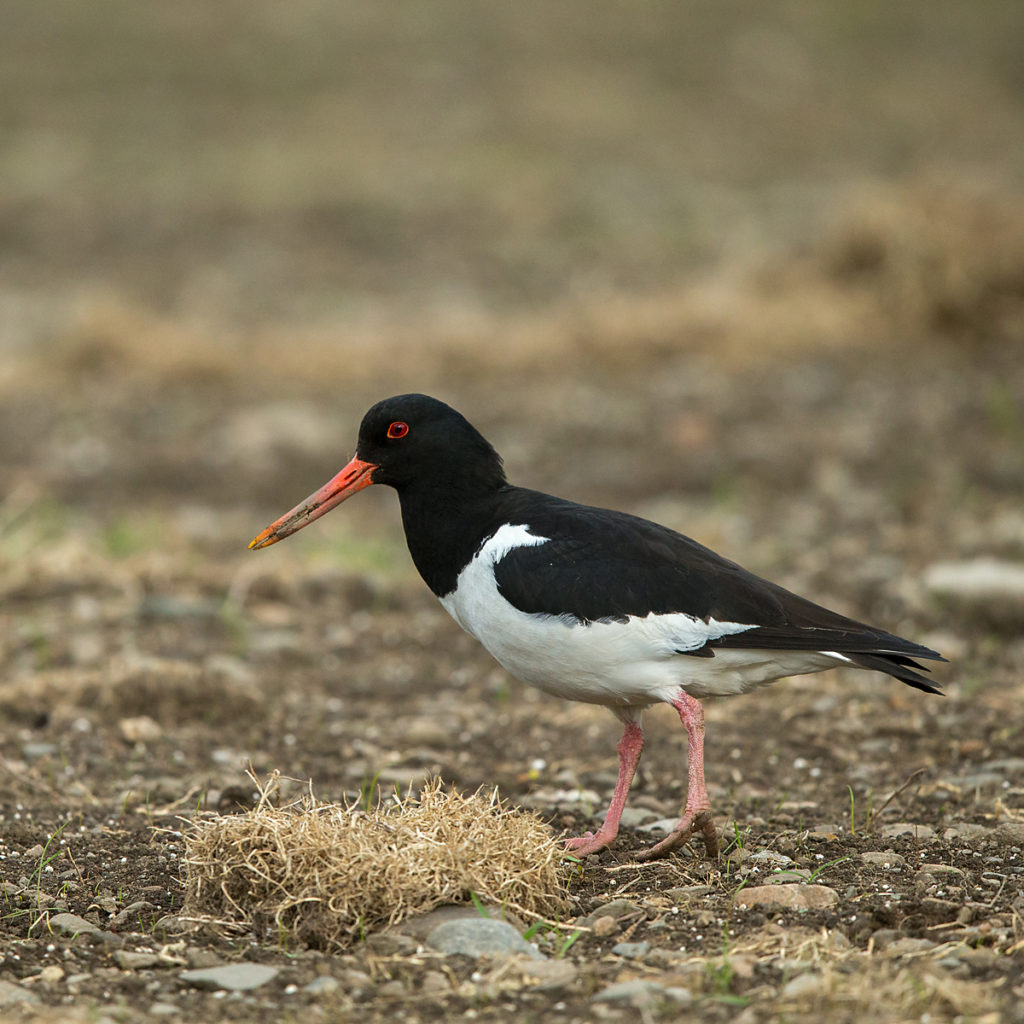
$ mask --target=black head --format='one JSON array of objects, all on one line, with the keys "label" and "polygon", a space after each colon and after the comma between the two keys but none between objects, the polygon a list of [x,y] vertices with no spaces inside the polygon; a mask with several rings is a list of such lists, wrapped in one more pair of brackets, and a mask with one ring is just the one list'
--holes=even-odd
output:
[{"label": "black head", "polygon": [[258,535],[249,548],[265,548],[302,528],[370,484],[387,484],[397,489],[402,499],[404,518],[407,503],[427,502],[444,511],[498,490],[506,484],[501,459],[493,448],[461,414],[440,401],[421,394],[407,394],[380,401],[365,414],[360,428],[356,455],[336,476]]},{"label": "black head", "polygon": [[407,394],[386,399],[373,406],[365,415],[360,426],[357,449],[357,458],[378,467],[372,473],[373,483],[387,484],[401,491],[407,488],[454,488],[460,491],[498,488],[506,482],[500,456],[479,432],[457,411],[439,400],[420,394]]}]

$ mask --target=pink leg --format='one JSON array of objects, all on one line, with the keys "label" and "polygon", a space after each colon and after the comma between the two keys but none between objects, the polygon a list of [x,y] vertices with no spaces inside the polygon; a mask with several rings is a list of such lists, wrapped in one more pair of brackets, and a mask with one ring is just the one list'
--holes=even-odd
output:
[{"label": "pink leg", "polygon": [[636,855],[639,860],[657,859],[684,844],[697,832],[702,835],[708,855],[715,858],[718,853],[718,839],[710,812],[710,804],[705,787],[703,750],[704,732],[704,715],[702,707],[698,701],[681,690],[672,703],[679,715],[688,737],[688,793],[683,817],[674,831],[653,847]]},{"label": "pink leg", "polygon": [[627,717],[624,734],[618,745],[619,773],[607,815],[602,825],[596,833],[587,832],[583,837],[566,839],[566,849],[579,857],[600,851],[610,845],[617,835],[621,816],[640,758],[644,743],[644,737],[639,721]]}]

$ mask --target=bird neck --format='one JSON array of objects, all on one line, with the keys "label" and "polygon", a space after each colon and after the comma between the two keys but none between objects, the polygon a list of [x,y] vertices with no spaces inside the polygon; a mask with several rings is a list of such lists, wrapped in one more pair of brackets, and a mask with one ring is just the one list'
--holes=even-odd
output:
[{"label": "bird neck", "polygon": [[429,484],[402,488],[399,493],[404,530],[410,554],[422,578],[438,598],[455,590],[459,573],[477,551],[482,543],[500,524],[496,506],[509,485],[503,482],[472,486],[465,483],[441,486]]}]

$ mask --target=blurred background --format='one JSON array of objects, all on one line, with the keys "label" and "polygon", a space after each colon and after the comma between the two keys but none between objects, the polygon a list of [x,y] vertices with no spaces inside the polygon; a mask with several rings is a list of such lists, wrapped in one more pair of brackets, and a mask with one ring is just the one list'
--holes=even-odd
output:
[{"label": "blurred background", "polygon": [[[816,598],[968,657],[959,677],[1017,679],[1020,646],[984,647],[991,614],[1005,619],[1005,591],[974,620],[952,622],[923,582],[934,562],[983,556],[1012,563],[1024,557],[1024,60],[1024,9],[1018,0],[789,3],[370,4],[329,0],[148,3],[108,0],[64,4],[5,0],[0,46],[0,557],[6,602],[2,656],[8,678],[33,680],[40,671],[95,668],[137,650],[201,659],[246,628],[224,612],[225,594],[244,595],[261,579],[267,596],[298,572],[330,571],[421,594],[404,550],[394,496],[375,488],[290,544],[248,555],[247,539],[331,476],[351,455],[361,414],[379,397],[416,389],[456,404],[499,447],[514,481],[651,515]],[[208,615],[210,633],[143,634],[135,634],[140,608],[158,620]],[[295,625],[279,607],[276,658],[296,657],[320,632],[283,637]]]}]

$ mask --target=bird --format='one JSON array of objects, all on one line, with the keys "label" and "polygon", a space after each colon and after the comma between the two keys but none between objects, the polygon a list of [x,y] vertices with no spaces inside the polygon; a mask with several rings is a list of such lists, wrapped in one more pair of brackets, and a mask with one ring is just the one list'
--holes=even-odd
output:
[{"label": "bird", "polygon": [[640,860],[659,859],[699,836],[709,857],[717,857],[720,845],[704,780],[704,699],[742,694],[781,678],[841,667],[879,671],[923,692],[942,694],[918,660],[946,661],[930,648],[833,612],[754,574],[681,533],[629,513],[590,506],[510,484],[497,451],[465,417],[444,402],[419,393],[382,399],[362,418],[354,457],[328,482],[257,535],[248,547],[260,550],[296,533],[368,485],[387,485],[397,490],[407,546],[418,573],[456,623],[479,641],[511,675],[552,695],[608,708],[623,724],[617,779],[605,818],[597,831],[565,839],[567,853],[582,858],[612,846],[644,746],[643,711],[662,702],[674,708],[688,737],[687,797],[680,821],[667,836],[635,856]]}]

